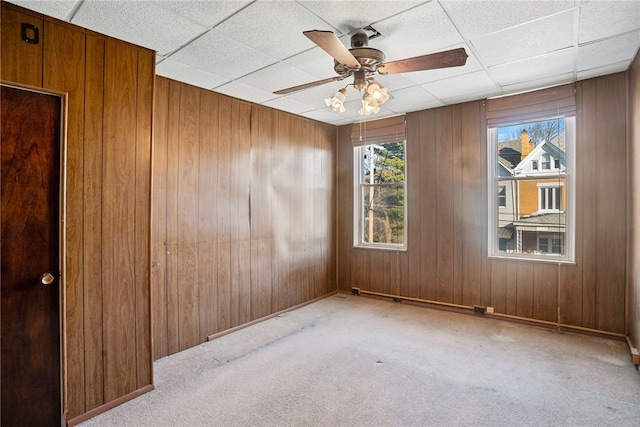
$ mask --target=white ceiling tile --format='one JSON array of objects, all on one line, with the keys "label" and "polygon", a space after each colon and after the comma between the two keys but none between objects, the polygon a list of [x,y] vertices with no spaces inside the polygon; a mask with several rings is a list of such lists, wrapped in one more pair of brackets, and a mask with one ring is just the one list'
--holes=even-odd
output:
[{"label": "white ceiling tile", "polygon": [[579,52],[578,57],[577,68],[578,72],[609,65],[610,64],[633,59],[634,48],[636,51],[640,43],[640,30],[638,30],[627,34],[597,42],[579,46],[578,50]]},{"label": "white ceiling tile", "polygon": [[443,100],[462,94],[470,94],[496,91],[497,87],[485,71],[480,71],[455,77],[425,84],[420,86],[437,98]]},{"label": "white ceiling tile", "polygon": [[190,0],[168,1],[159,1],[160,6],[170,10],[183,16],[198,24],[210,28],[224,20],[251,3],[251,0]]},{"label": "white ceiling tile", "polygon": [[323,50],[316,46],[315,48],[308,50],[282,61],[283,63],[301,70],[315,76],[318,80],[331,77],[337,75],[334,69],[334,59]]},{"label": "white ceiling tile", "polygon": [[338,113],[334,112],[327,107],[323,109],[318,109],[300,113],[301,116],[316,120],[323,122],[331,123],[335,121],[340,121],[342,122],[347,121],[351,122],[351,116],[338,116],[345,113]]},{"label": "white ceiling tile", "polygon": [[572,8],[575,2],[571,0],[530,1],[526,0],[510,1],[500,0],[496,1],[482,0],[439,0],[451,19],[466,39],[470,39],[509,28]]},{"label": "white ceiling tile", "polygon": [[424,2],[424,0],[410,1],[312,1],[302,0],[298,2],[313,12],[327,23],[343,33],[348,33],[389,17],[398,14]]},{"label": "white ceiling tile", "polygon": [[307,104],[298,102],[290,98],[285,97],[281,97],[276,99],[270,100],[263,103],[263,105],[277,109],[297,114],[299,114],[314,109]]},{"label": "white ceiling tile", "polygon": [[626,71],[629,67],[631,61],[623,61],[611,64],[607,64],[600,67],[590,69],[578,72],[577,79],[580,80],[587,79],[610,74],[620,72]]},{"label": "white ceiling tile", "polygon": [[475,47],[480,62],[487,67],[519,60],[529,57],[540,55],[572,46],[574,41],[573,11],[567,11],[537,21],[471,40],[471,44]]},{"label": "white ceiling tile", "polygon": [[228,82],[229,79],[207,72],[173,60],[169,58],[159,63],[156,67],[156,73],[159,75],[200,87],[210,89],[221,85]]},{"label": "white ceiling tile", "polygon": [[431,53],[453,45],[462,43],[463,39],[452,24],[443,10],[437,2],[433,1],[410,10],[400,15],[391,17],[375,24],[374,28],[383,35],[373,39],[368,45],[381,50],[385,53],[387,62]]},{"label": "white ceiling tile", "polygon": [[571,72],[562,75],[558,75],[550,77],[546,77],[510,85],[503,86],[502,90],[504,94],[512,94],[534,90],[569,83],[575,81],[575,73]]},{"label": "white ceiling tile", "polygon": [[579,42],[580,44],[620,34],[640,28],[640,1],[635,0],[631,1],[601,1],[588,3],[580,7],[579,30]]},{"label": "white ceiling tile", "polygon": [[317,80],[314,76],[308,74],[301,70],[289,66],[283,63],[279,62],[239,78],[238,82],[261,89],[265,91],[272,92],[307,83]]},{"label": "white ceiling tile", "polygon": [[253,3],[218,26],[216,30],[222,32],[228,37],[275,58],[283,59],[302,51],[312,48],[316,45],[304,35],[303,31],[313,29],[326,29],[327,25],[304,7],[294,1],[263,1]]},{"label": "white ceiling tile", "polygon": [[236,97],[338,125],[360,121],[360,94],[349,86],[346,113],[336,113],[327,108],[323,100],[354,81],[350,78],[277,97],[270,91],[336,76],[333,59],[301,34],[303,30],[321,29],[334,31],[345,46],[350,47],[350,32],[372,24],[383,35],[370,40],[370,47],[381,49],[390,61],[461,47],[465,48],[469,57],[465,66],[375,77],[393,96],[378,114],[365,118],[373,120],[380,117],[508,93],[522,92],[626,70],[640,49],[640,0],[426,0],[405,1],[317,0],[9,0],[19,5],[63,20],[71,20],[82,27],[156,50],[157,74]]},{"label": "white ceiling tile", "polygon": [[554,76],[573,72],[575,68],[575,55],[576,51],[573,47],[548,54],[511,63],[491,67],[487,70],[495,82],[501,86],[511,85],[519,83],[525,83],[532,80],[538,79],[541,75]]},{"label": "white ceiling tile", "polygon": [[150,1],[84,1],[72,21],[73,23],[113,37],[131,42],[135,44],[155,50],[163,54],[174,51],[206,30],[207,29],[190,21],[185,18],[160,7],[158,2]]},{"label": "white ceiling tile", "polygon": [[215,91],[227,95],[259,104],[276,98],[276,96],[268,92],[233,81],[232,81],[221,86],[215,88]]},{"label": "white ceiling tile", "polygon": [[179,62],[232,79],[240,77],[277,62],[277,60],[256,50],[230,39],[223,34],[214,29],[191,43],[174,54],[171,58]]},{"label": "white ceiling tile", "polygon": [[377,75],[373,76],[382,86],[387,88],[390,91],[394,91],[402,89],[409,87],[415,86],[416,83],[405,76],[412,73],[407,73],[405,74],[399,74]]},{"label": "white ceiling tile", "polygon": [[420,110],[425,105],[443,105],[440,101],[434,97],[420,86],[415,86],[399,90],[395,90],[391,93],[392,97],[384,104],[385,108],[395,111],[413,111]]},{"label": "white ceiling tile", "polygon": [[83,0],[11,0],[12,3],[23,7],[61,20],[65,20],[69,14],[73,10],[77,3],[81,2]]}]

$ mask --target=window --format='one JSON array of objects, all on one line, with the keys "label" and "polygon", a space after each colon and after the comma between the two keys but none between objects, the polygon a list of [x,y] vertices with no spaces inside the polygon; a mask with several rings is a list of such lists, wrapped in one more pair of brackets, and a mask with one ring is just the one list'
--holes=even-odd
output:
[{"label": "window", "polygon": [[[503,98],[487,101],[488,136],[489,204],[489,256],[493,257],[558,262],[574,262],[574,202],[575,100],[572,84],[561,87],[514,96],[506,103]],[[507,147],[516,152],[510,159],[511,167],[505,168],[500,152],[504,153]],[[514,100],[522,100],[522,106]]]},{"label": "window", "polygon": [[357,239],[356,246],[362,246],[392,249],[402,249],[406,247],[405,225],[406,221],[405,206],[406,183],[405,178],[405,141],[395,141],[384,143],[366,145],[354,147],[354,156],[356,163],[354,168],[357,186],[355,206],[357,230],[355,234]]},{"label": "window", "polygon": [[539,212],[550,211],[562,211],[562,186],[555,184],[551,186],[547,186],[543,184],[538,184],[539,188],[538,209]]},{"label": "window", "polygon": [[538,239],[538,249],[541,253],[545,254],[549,254],[560,255],[563,251],[562,247],[563,243],[562,235],[560,233],[553,235],[541,235]]},{"label": "window", "polygon": [[502,208],[502,207],[506,207],[506,186],[504,185],[499,185],[498,196],[498,206]]}]

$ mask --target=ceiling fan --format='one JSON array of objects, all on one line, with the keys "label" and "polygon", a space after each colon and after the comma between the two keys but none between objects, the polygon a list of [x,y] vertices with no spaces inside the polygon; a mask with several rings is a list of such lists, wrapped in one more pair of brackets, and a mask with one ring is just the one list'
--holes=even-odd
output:
[{"label": "ceiling fan", "polygon": [[[278,95],[287,94],[327,83],[343,80],[353,75],[354,79],[353,86],[360,91],[374,81],[377,86],[381,86],[370,77],[376,73],[384,75],[459,66],[464,65],[468,56],[465,50],[461,48],[394,61],[385,63],[385,56],[383,52],[377,49],[368,47],[369,36],[363,31],[356,31],[351,37],[351,49],[347,49],[333,32],[320,30],[303,31],[303,34],[334,58],[334,69],[338,75],[325,79],[291,87],[273,92]],[[342,93],[346,96],[346,90]]]}]

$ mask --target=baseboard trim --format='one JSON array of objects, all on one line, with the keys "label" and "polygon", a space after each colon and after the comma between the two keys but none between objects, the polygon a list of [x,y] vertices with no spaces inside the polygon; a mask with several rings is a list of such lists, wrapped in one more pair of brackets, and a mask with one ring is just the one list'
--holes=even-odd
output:
[{"label": "baseboard trim", "polygon": [[128,401],[154,390],[153,383],[118,398],[112,401],[95,408],[81,415],[75,417],[67,421],[67,426],[72,427],[77,425],[104,412],[112,409]]},{"label": "baseboard trim", "polygon": [[640,364],[640,353],[637,348],[634,347],[630,338],[627,335],[626,340],[630,350],[630,354],[632,363],[638,367]]},{"label": "baseboard trim", "polygon": [[[624,341],[627,337],[623,334],[605,331],[560,323],[534,319],[499,313],[487,313],[480,316],[484,318],[496,318],[517,323],[569,332],[579,333],[583,334]],[[395,295],[359,289],[360,295],[370,297],[396,301],[429,308],[478,316],[474,311],[474,307],[456,304]]]},{"label": "baseboard trim", "polygon": [[338,291],[334,291],[324,295],[291,307],[251,321],[226,330],[207,336],[207,341],[211,341],[215,339],[243,329],[250,326],[254,325],[288,312],[292,311],[321,300],[332,296],[338,293]]}]

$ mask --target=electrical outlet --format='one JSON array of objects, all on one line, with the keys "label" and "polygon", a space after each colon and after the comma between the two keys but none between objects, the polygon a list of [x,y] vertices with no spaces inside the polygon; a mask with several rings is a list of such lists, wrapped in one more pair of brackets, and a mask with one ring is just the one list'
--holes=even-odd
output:
[{"label": "electrical outlet", "polygon": [[486,310],[487,313],[490,314],[494,313],[494,308],[492,307],[487,307]]}]

